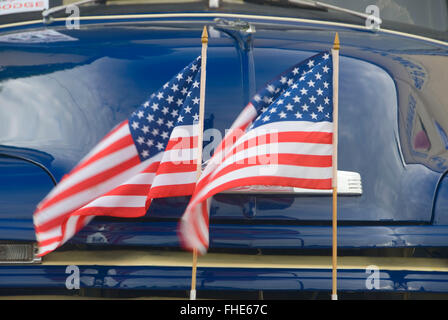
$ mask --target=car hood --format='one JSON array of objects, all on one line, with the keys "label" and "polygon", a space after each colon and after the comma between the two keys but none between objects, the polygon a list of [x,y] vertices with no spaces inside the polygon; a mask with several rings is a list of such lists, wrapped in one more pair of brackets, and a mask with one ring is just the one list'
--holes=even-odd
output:
[{"label": "car hood", "polygon": [[[200,54],[200,36],[203,25],[208,23],[210,36],[208,53],[205,128],[222,135],[255,92],[268,81],[294,64],[318,52],[330,49],[336,30],[341,40],[340,79],[339,169],[360,173],[363,187],[361,196],[340,197],[340,220],[356,222],[431,222],[434,193],[438,180],[448,167],[448,118],[446,114],[448,61],[448,48],[444,44],[392,32],[372,32],[344,26],[290,20],[281,22],[253,17],[225,17],[226,21],[199,16],[187,19],[172,17],[153,19],[149,16],[138,20],[117,18],[104,21],[84,19],[79,30],[70,30],[57,23],[48,27],[36,25],[4,30],[0,35],[0,106],[0,146],[46,155],[45,165],[58,181],[112,128],[124,119],[174,74]],[[217,195],[212,204],[211,214],[214,221],[247,219],[257,221],[326,221],[330,219],[331,203],[329,197],[278,195]],[[178,219],[188,201],[188,197],[155,200],[147,215],[148,219]],[[31,219],[38,196],[26,197],[21,205],[13,205],[18,199],[1,196],[3,205],[0,209],[0,220],[7,207],[9,219],[16,209]],[[18,188],[34,190],[41,196],[51,189],[51,185],[31,179],[17,179]],[[21,175],[20,166],[16,166],[15,173]]]}]

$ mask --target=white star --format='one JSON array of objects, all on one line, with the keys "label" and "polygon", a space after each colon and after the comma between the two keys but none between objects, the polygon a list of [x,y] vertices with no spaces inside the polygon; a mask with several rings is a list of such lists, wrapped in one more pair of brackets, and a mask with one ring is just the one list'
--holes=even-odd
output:
[{"label": "white star", "polygon": [[160,117],[157,121],[157,122],[159,126],[163,124],[164,122],[165,121],[161,118]]},{"label": "white star", "polygon": [[143,105],[146,109],[149,105],[149,102],[148,101],[144,103]]},{"label": "white star", "polygon": [[153,115],[149,114],[148,115],[146,118],[148,121],[149,122],[153,121],[154,119]]},{"label": "white star", "polygon": [[141,156],[145,158],[149,156],[149,151],[148,150],[144,150],[141,154]]},{"label": "white star", "polygon": [[178,85],[174,84],[173,85],[171,88],[172,91],[175,92],[179,90],[178,87]]},{"label": "white star", "polygon": [[277,102],[277,105],[279,105],[283,104],[284,100],[283,99],[279,99]]},{"label": "white star", "polygon": [[148,141],[146,143],[147,146],[150,147],[153,145],[153,140],[152,139],[148,139]]},{"label": "white star", "polygon": [[299,112],[298,112],[295,114],[296,118],[302,118],[302,114]]},{"label": "white star", "polygon": [[167,139],[168,137],[168,132],[164,131],[163,132],[161,135],[161,136],[163,139]]},{"label": "white star", "polygon": [[187,94],[188,91],[186,87],[184,87],[181,92],[183,95]]},{"label": "white star", "polygon": [[289,92],[291,91],[288,91],[284,93],[284,97],[289,97],[291,93]]},{"label": "white star", "polygon": [[153,104],[151,107],[153,110],[154,111],[156,111],[158,108],[158,104],[154,103]]},{"label": "white star", "polygon": [[293,99],[295,103],[299,103],[301,99],[301,98],[296,95]]},{"label": "white star", "polygon": [[193,119],[194,121],[198,121],[199,119],[199,115],[196,113],[193,117]]},{"label": "white star", "polygon": [[165,116],[169,111],[169,108],[165,106],[162,110],[162,112]]},{"label": "white star", "polygon": [[315,76],[317,80],[320,80],[322,76],[320,73],[316,73]]},{"label": "white star", "polygon": [[311,96],[309,99],[311,103],[315,103],[316,99],[314,96]]},{"label": "white star", "polygon": [[193,64],[190,69],[193,71],[196,71],[197,69],[197,65]]},{"label": "white star", "polygon": [[183,100],[182,99],[178,99],[176,103],[179,107],[180,106],[183,104]]},{"label": "white star", "polygon": [[275,87],[271,85],[268,85],[267,88],[268,91],[272,93],[275,91]]},{"label": "white star", "polygon": [[300,91],[302,95],[303,95],[307,94],[308,90],[304,88],[303,87]]},{"label": "white star", "polygon": [[180,72],[176,77],[178,81],[183,78],[183,76]]},{"label": "white star", "polygon": [[267,107],[263,107],[261,110],[261,113],[263,113],[267,110],[269,109]]},{"label": "white star", "polygon": [[183,116],[179,116],[178,118],[178,122],[183,122],[183,118],[185,118]]},{"label": "white star", "polygon": [[296,89],[298,86],[296,83],[291,86],[292,89]]},{"label": "white star", "polygon": [[169,128],[173,127],[174,125],[173,126],[173,121],[167,121],[166,127],[167,126]]},{"label": "white star", "polygon": [[169,86],[169,82],[168,82],[164,84],[163,87],[165,89]]},{"label": "white star", "polygon": [[144,112],[141,110],[137,113],[137,117],[140,119],[144,116]]},{"label": "white star", "polygon": [[326,61],[329,57],[329,54],[327,53],[323,55],[323,57]]},{"label": "white star", "polygon": [[319,88],[317,90],[317,94],[318,96],[323,94],[323,90]]},{"label": "white star", "polygon": [[159,131],[157,128],[154,128],[151,133],[155,136],[158,135]]},{"label": "white star", "polygon": [[171,114],[173,118],[177,116],[178,114],[178,110],[173,110],[171,113]]},{"label": "white star", "polygon": [[157,147],[158,150],[162,150],[164,146],[163,145],[161,142],[159,142],[156,147]]},{"label": "white star", "polygon": [[275,107],[273,108],[271,108],[269,112],[272,113],[276,112],[277,110]]},{"label": "white star", "polygon": [[186,80],[186,81],[188,84],[192,82],[193,81],[191,76],[188,76]]},{"label": "white star", "polygon": [[328,112],[326,115],[325,113],[325,117],[328,118],[330,117]]},{"label": "white star", "polygon": [[157,98],[160,100],[162,97],[163,99],[163,94],[164,93],[160,92],[157,94]]},{"label": "white star", "polygon": [[283,84],[287,82],[287,78],[285,77],[281,77],[280,83],[281,82]]},{"label": "white star", "polygon": [[287,80],[289,81],[287,82],[290,87],[293,83],[293,79],[291,78]]},{"label": "white star", "polygon": [[279,113],[280,118],[286,118],[286,114],[282,111],[283,112]]},{"label": "white star", "polygon": [[132,126],[134,130],[138,128],[139,127],[139,123],[134,121],[132,124]]},{"label": "white star", "polygon": [[315,84],[311,79],[308,83],[309,87],[314,87],[314,83]]},{"label": "white star", "polygon": [[187,105],[184,109],[186,113],[190,113],[192,108],[188,106]]},{"label": "white star", "polygon": [[294,75],[298,74],[299,69],[298,68],[294,68],[292,72],[293,72]]},{"label": "white star", "polygon": [[324,82],[324,84],[323,82],[324,88],[328,88],[329,84],[328,82]]},{"label": "white star", "polygon": [[317,115],[313,112],[311,115],[312,119],[317,119]]},{"label": "white star", "polygon": [[326,66],[323,67],[323,72],[326,73],[328,73],[329,68]]},{"label": "white star", "polygon": [[199,88],[199,84],[201,84],[197,81],[196,80],[193,84],[193,88]]},{"label": "white star", "polygon": [[317,107],[318,111],[319,112],[323,112],[324,107],[321,105],[320,105]]},{"label": "white star", "polygon": [[310,60],[307,65],[308,65],[308,66],[310,69],[313,65],[314,67],[314,61],[312,60]]},{"label": "white star", "polygon": [[174,101],[174,97],[172,96],[168,96],[166,99],[166,100],[168,103],[172,103]]},{"label": "white star", "polygon": [[262,120],[264,122],[266,122],[270,120],[270,118],[267,114]]},{"label": "white star", "polygon": [[145,139],[144,138],[140,136],[141,137],[138,137],[137,141],[139,144],[143,144]]},{"label": "white star", "polygon": [[193,99],[192,100],[194,104],[199,104],[199,100],[201,100],[197,97],[196,97]]},{"label": "white star", "polygon": [[293,104],[292,106],[289,102],[286,106],[286,108],[288,111],[292,111],[293,109]]},{"label": "white star", "polygon": [[145,125],[142,129],[142,131],[146,134],[148,131],[149,133],[149,127]]},{"label": "white star", "polygon": [[260,97],[258,94],[254,96],[254,100],[258,102],[262,99]]},{"label": "white star", "polygon": [[325,104],[329,104],[329,99],[327,96],[325,99],[324,97],[324,102]]},{"label": "white star", "polygon": [[303,111],[308,111],[309,106],[305,104],[302,106]]}]

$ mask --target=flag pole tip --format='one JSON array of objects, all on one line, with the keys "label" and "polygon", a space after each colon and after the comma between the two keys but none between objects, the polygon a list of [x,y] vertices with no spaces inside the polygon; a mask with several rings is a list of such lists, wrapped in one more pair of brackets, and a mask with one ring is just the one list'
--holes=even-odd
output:
[{"label": "flag pole tip", "polygon": [[208,35],[207,28],[208,27],[204,26],[201,38],[203,44],[204,43],[208,43]]},{"label": "flag pole tip", "polygon": [[339,39],[338,32],[336,32],[334,40],[334,44],[333,49],[338,50],[340,49],[340,43]]}]

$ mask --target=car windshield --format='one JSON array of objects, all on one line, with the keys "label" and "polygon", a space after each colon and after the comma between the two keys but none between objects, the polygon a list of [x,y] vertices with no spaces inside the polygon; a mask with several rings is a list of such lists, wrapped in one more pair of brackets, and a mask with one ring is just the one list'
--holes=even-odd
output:
[{"label": "car windshield", "polygon": [[[0,0],[0,26],[20,21],[42,19],[42,9],[50,9],[52,16],[59,17],[68,16],[70,11],[66,11],[66,7],[54,8],[78,2],[81,16],[151,13],[195,12],[248,14],[255,15],[302,18],[316,20],[340,22],[367,26],[369,14],[376,14],[381,21],[380,28],[400,31],[448,41],[448,0],[324,0],[320,1],[304,0],[81,0]],[[38,8],[37,3],[46,6],[46,8]]]},{"label": "car windshield", "polygon": [[448,31],[448,12],[447,5],[448,1],[444,0],[358,0],[325,0],[322,2],[365,13],[367,6],[374,5],[378,7],[381,19],[411,25],[417,26],[440,31]]}]

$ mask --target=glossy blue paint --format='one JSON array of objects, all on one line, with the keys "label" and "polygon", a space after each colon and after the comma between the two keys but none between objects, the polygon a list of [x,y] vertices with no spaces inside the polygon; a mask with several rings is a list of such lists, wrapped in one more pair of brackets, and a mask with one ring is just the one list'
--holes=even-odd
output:
[{"label": "glossy blue paint", "polygon": [[[441,81],[448,71],[448,46],[380,31],[375,33],[349,28],[310,23],[248,18],[256,27],[250,55],[243,55],[236,41],[222,30],[210,36],[207,72],[206,128],[213,128],[222,136],[243,107],[254,78],[257,89],[280,72],[308,56],[331,47],[334,32],[338,31],[342,43],[340,73],[340,118],[339,169],[359,172],[363,180],[363,195],[359,197],[339,197],[339,220],[354,225],[339,227],[340,247],[348,248],[447,246],[448,214],[445,201],[448,181],[442,180],[437,191],[438,180],[448,168],[448,119],[444,103],[448,98]],[[0,100],[0,140],[1,150],[29,156],[43,163],[59,181],[113,126],[121,121],[169,78],[201,52],[199,38],[204,21],[213,25],[212,17],[156,18],[134,19],[98,20],[83,20],[81,30],[66,30],[60,21],[48,27],[74,39],[71,41],[48,43],[1,43]],[[322,225],[331,219],[330,197],[227,195],[220,194],[213,199],[212,207],[211,247],[276,248],[325,248],[330,246],[331,228]],[[34,240],[32,213],[39,200],[51,189],[51,181],[41,169],[15,161],[0,159],[0,240]],[[112,245],[177,246],[176,221],[184,211],[188,197],[155,200],[146,216],[140,220],[113,222],[96,219],[73,239],[72,243],[105,243]],[[5,29],[1,34],[44,29],[41,24]],[[36,275],[36,285],[43,285],[50,277]],[[317,225],[300,225],[312,221]]]},{"label": "glossy blue paint", "polygon": [[[197,290],[203,292],[209,290],[261,290],[265,291],[276,290],[312,290],[327,291],[331,290],[331,269],[301,269],[223,268],[207,268],[199,267],[197,271]],[[78,266],[80,271],[80,288],[88,288],[150,290],[189,290],[191,283],[191,267],[156,267],[114,266]],[[16,267],[0,266],[0,288],[39,288],[44,287],[58,289],[64,289],[66,280],[71,273],[66,271],[66,266],[40,266]],[[370,290],[388,292],[437,292],[444,293],[448,292],[448,274],[444,272],[431,272],[380,270],[379,288]],[[370,274],[363,269],[344,269],[338,271],[338,291],[369,291],[366,286],[367,279]],[[67,294],[74,291],[67,290]]]}]

